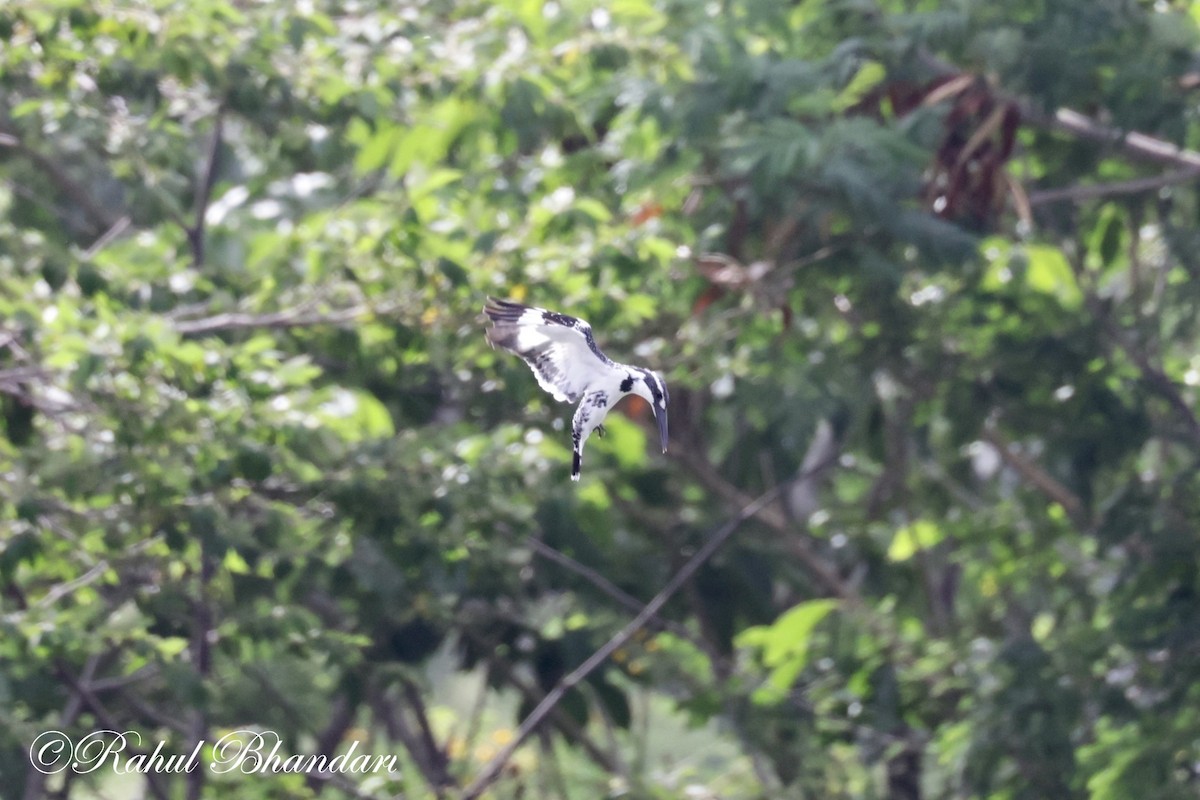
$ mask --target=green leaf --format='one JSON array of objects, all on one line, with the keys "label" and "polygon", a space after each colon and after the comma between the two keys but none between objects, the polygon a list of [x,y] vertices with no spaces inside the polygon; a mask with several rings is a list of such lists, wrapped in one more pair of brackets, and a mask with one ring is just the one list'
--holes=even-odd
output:
[{"label": "green leaf", "polygon": [[945,537],[942,531],[936,524],[926,520],[919,520],[909,525],[901,528],[896,533],[888,550],[888,559],[895,562],[899,562],[907,560],[920,550],[927,549],[935,545]]},{"label": "green leaf", "polygon": [[763,659],[768,666],[776,666],[787,660],[800,660],[802,665],[807,658],[808,640],[813,630],[820,621],[838,606],[838,601],[833,599],[813,599],[799,604],[786,612],[770,626],[771,633],[765,644]]},{"label": "green leaf", "polygon": [[838,95],[833,102],[834,110],[843,111],[857,104],[886,78],[886,69],[881,63],[874,61],[867,61],[859,69],[853,78]]},{"label": "green leaf", "polygon": [[749,647],[761,650],[762,664],[770,669],[766,684],[753,694],[755,702],[766,704],[779,702],[807,664],[810,652],[809,643],[813,631],[819,622],[838,606],[839,600],[825,598],[802,602],[783,614],[770,626],[749,627],[734,639],[737,647]]},{"label": "green leaf", "polygon": [[404,135],[403,131],[397,127],[387,127],[376,131],[359,151],[354,162],[355,170],[360,173],[371,172],[381,168],[389,161]]},{"label": "green leaf", "polygon": [[613,454],[622,470],[629,470],[642,466],[646,461],[647,438],[643,429],[622,415],[612,413],[605,421],[606,434],[602,439],[595,435],[589,440],[589,447],[592,442],[597,442],[597,448],[607,450]]},{"label": "green leaf", "polygon": [[1028,263],[1026,275],[1026,284],[1034,290],[1056,297],[1064,307],[1077,308],[1083,299],[1069,263],[1060,249],[1048,245],[1032,244],[1026,246],[1024,250]]},{"label": "green leaf", "polygon": [[317,399],[320,404],[315,416],[337,433],[347,442],[355,442],[367,439],[391,437],[395,432],[391,416],[386,407],[375,397],[366,391],[335,387],[330,387],[318,393]]}]

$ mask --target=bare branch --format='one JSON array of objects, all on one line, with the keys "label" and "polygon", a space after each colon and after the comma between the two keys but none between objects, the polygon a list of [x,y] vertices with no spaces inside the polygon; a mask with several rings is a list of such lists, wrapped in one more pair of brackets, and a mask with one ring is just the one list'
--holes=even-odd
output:
[{"label": "bare branch", "polygon": [[109,567],[108,562],[102,560],[90,568],[87,572],[75,579],[54,586],[44,597],[37,601],[36,605],[40,607],[49,607],[65,596],[99,579]]},{"label": "bare branch", "polygon": [[[581,577],[600,591],[630,611],[637,612],[643,608],[643,604],[635,598],[626,593],[598,572],[536,538],[532,538],[528,541],[536,554],[563,567]],[[698,645],[697,640],[687,628],[673,621],[655,616],[649,623],[653,626]]]},{"label": "bare branch", "polygon": [[772,503],[780,492],[780,487],[775,487],[744,507],[736,516],[715,532],[638,615],[587,659],[558,683],[522,722],[514,736],[478,774],[464,792],[462,800],[473,800],[481,795],[496,779],[516,750],[556,707],[570,689],[589,675],[645,626],[706,561],[715,553],[744,522]]},{"label": "bare branch", "polygon": [[208,148],[204,170],[198,177],[193,201],[194,221],[186,230],[192,251],[194,267],[199,267],[204,263],[206,239],[206,216],[219,169],[219,158],[224,136],[224,106],[217,108],[213,129]]},{"label": "bare branch", "polygon": [[1056,202],[1080,202],[1108,197],[1153,192],[1169,186],[1194,180],[1200,178],[1200,168],[1190,168],[1165,173],[1161,175],[1123,181],[1083,185],[1030,192],[1028,202],[1030,206],[1042,205]]},{"label": "bare branch", "polygon": [[1008,441],[995,428],[987,427],[981,432],[981,438],[993,446],[1004,463],[1053,502],[1058,503],[1076,523],[1082,524],[1086,516],[1083,504],[1079,498],[1039,465],[1016,452]]},{"label": "bare branch", "polygon": [[87,189],[68,174],[61,165],[68,160],[49,156],[32,147],[13,131],[0,129],[0,146],[13,147],[49,178],[59,192],[82,210],[95,230],[102,231],[113,229],[120,217],[94,199]]},{"label": "bare branch", "polygon": [[1185,398],[1176,382],[1159,366],[1155,364],[1148,352],[1141,346],[1132,332],[1124,330],[1113,318],[1108,308],[1100,300],[1094,288],[1094,281],[1077,258],[1071,265],[1077,281],[1084,289],[1084,297],[1088,308],[1101,323],[1104,333],[1114,346],[1128,357],[1138,369],[1146,385],[1167,402],[1183,424],[1188,438],[1195,444],[1200,445],[1200,419],[1189,401]]},{"label": "bare branch", "polygon": [[[797,527],[789,522],[778,506],[765,506],[755,509],[754,516],[761,522],[784,536],[792,553],[822,586],[836,597],[857,602],[859,598],[856,591],[838,575],[837,570],[819,555]],[[724,479],[712,466],[703,454],[691,451],[678,455],[679,460],[692,471],[693,475],[704,485],[731,504],[745,508],[752,505],[750,497]],[[822,462],[811,469],[797,476],[794,481],[803,480],[825,468],[826,464]]]},{"label": "bare branch", "polygon": [[[59,729],[64,730],[72,726],[85,706],[84,696],[78,691],[72,691],[59,717]],[[22,796],[24,800],[41,800],[45,795],[44,791],[47,774],[37,769],[29,769],[26,773],[26,779]],[[101,655],[95,652],[85,664],[79,679],[85,683],[92,680],[100,664]],[[19,596],[18,600],[20,607],[24,608],[28,605]]]},{"label": "bare branch", "polygon": [[443,797],[446,784],[442,780],[443,773],[433,761],[434,756],[423,746],[407,721],[384,689],[380,688],[373,693],[372,709],[375,715],[383,724],[389,738],[403,744],[424,780],[437,797]]},{"label": "bare branch", "polygon": [[[1020,111],[1022,120],[1046,129],[1062,131],[1078,138],[1115,146],[1130,157],[1192,171],[1200,171],[1200,152],[1182,148],[1164,140],[1135,131],[1125,131],[1105,125],[1073,109],[1061,108],[1048,114],[1026,98],[1017,97],[999,91],[997,95],[1014,102]],[[919,54],[920,61],[936,74],[943,77],[954,77],[964,80],[974,80],[975,77],[927,51]]]},{"label": "bare branch", "polygon": [[[58,662],[57,671],[59,678],[71,687],[101,724],[113,731],[120,731],[123,727],[112,715],[102,703],[93,690],[90,676],[83,678],[75,676],[64,663]],[[168,795],[162,784],[161,777],[153,772],[146,772],[146,784],[152,795],[160,800],[168,800]],[[131,752],[145,752],[138,748],[131,748]]]},{"label": "bare branch", "polygon": [[252,314],[232,312],[194,320],[179,320],[174,323],[175,329],[184,336],[199,336],[235,330],[280,329],[326,325],[351,325],[372,313],[367,306],[355,306],[347,308],[325,312],[310,312],[300,308],[261,314]]},{"label": "bare branch", "polygon": [[[551,721],[571,740],[578,743],[593,761],[607,772],[618,772],[616,758],[608,754],[588,736],[578,722],[557,705],[550,709]],[[548,695],[543,695],[539,689],[522,680],[508,662],[502,659],[492,659],[491,667],[509,685],[518,690],[527,704],[536,704],[544,701]]]},{"label": "bare branch", "polygon": [[[212,633],[214,629],[213,611],[210,604],[209,589],[216,570],[214,557],[207,539],[201,539],[197,596],[193,602],[192,632],[190,646],[192,661],[200,682],[208,680],[212,665]],[[191,742],[198,743],[207,738],[208,722],[206,710],[200,706],[193,709],[189,725]],[[187,775],[186,800],[200,800],[204,792],[205,770],[194,770]]]},{"label": "bare branch", "polygon": [[1022,117],[1038,124],[1070,133],[1080,138],[1115,145],[1131,156],[1161,164],[1200,170],[1200,152],[1181,148],[1169,142],[1135,131],[1124,131],[1106,126],[1072,109],[1061,108],[1048,117],[1026,101],[1021,104]]},{"label": "bare branch", "polygon": [[430,761],[438,787],[453,785],[453,780],[447,771],[448,759],[444,749],[438,745],[431,726],[425,706],[417,686],[407,678],[401,678],[402,692],[417,722],[421,743],[429,755]]},{"label": "bare branch", "polygon": [[[344,737],[348,729],[353,725],[358,706],[358,700],[351,701],[344,692],[334,698],[329,724],[317,735],[315,754],[330,757]],[[324,775],[313,774],[308,777],[307,782],[310,789],[316,794],[320,794],[327,782]]]},{"label": "bare branch", "polygon": [[121,217],[106,231],[100,236],[96,240],[83,254],[84,259],[90,259],[110,244],[124,232],[130,225],[132,221],[130,217],[126,215]]},{"label": "bare branch", "polygon": [[187,725],[177,718],[163,712],[160,708],[145,701],[141,694],[128,687],[123,687],[120,691],[121,697],[128,706],[144,718],[164,729],[172,730],[184,737],[188,735]]}]

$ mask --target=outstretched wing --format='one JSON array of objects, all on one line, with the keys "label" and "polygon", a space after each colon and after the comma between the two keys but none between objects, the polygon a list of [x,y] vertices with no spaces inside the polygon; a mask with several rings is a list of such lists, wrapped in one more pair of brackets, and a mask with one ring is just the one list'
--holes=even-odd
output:
[{"label": "outstretched wing", "polygon": [[560,402],[577,402],[594,382],[604,377],[614,365],[595,344],[590,325],[583,320],[546,310],[488,297],[483,311],[494,324],[486,333],[490,342],[519,356],[530,366],[542,388]]}]

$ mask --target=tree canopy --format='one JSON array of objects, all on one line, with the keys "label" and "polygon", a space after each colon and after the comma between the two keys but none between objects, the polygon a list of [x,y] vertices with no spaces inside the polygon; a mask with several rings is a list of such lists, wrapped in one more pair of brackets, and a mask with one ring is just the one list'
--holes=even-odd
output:
[{"label": "tree canopy", "polygon": [[[1200,4],[1178,0],[797,0],[552,2],[139,0],[9,0],[0,16],[0,797],[363,797],[1092,798],[1194,798],[1200,783],[1200,198]],[[627,400],[592,440],[581,483],[570,482],[569,416],[514,357],[487,347],[479,308],[493,294],[589,319],[606,353],[663,373],[671,390],[671,452],[658,456],[649,408]],[[218,758],[212,744],[231,731],[276,731],[287,754],[397,753],[396,772],[142,775],[38,769],[31,744],[51,729],[77,742],[96,730],[137,732],[137,748]]]}]

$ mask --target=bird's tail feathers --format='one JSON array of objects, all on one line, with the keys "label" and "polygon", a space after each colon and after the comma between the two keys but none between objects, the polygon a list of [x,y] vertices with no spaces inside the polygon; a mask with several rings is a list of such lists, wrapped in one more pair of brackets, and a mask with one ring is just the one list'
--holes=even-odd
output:
[{"label": "bird's tail feathers", "polygon": [[484,313],[495,323],[514,323],[527,311],[528,307],[511,301],[501,300],[488,296],[484,308]]}]

